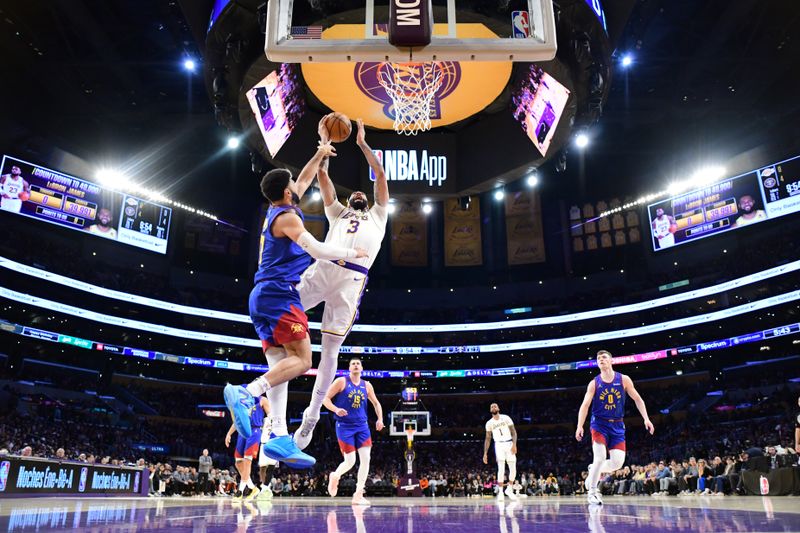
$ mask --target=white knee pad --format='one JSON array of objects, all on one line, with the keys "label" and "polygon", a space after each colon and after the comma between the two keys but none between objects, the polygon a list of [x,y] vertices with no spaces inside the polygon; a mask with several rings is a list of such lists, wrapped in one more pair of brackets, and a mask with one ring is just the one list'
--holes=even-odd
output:
[{"label": "white knee pad", "polygon": [[616,470],[621,469],[625,461],[626,452],[622,450],[616,449],[609,450],[610,460],[612,470]]}]

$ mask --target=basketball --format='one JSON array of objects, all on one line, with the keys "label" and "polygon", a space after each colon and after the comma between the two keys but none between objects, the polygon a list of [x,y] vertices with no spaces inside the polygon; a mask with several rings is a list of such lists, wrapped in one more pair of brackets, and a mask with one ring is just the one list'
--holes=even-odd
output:
[{"label": "basketball", "polygon": [[342,113],[334,112],[326,117],[323,123],[328,132],[329,138],[331,142],[338,143],[345,141],[351,133],[352,127],[350,119]]},{"label": "basketball", "polygon": [[677,231],[678,227],[677,224],[671,224],[669,228],[669,232],[673,234]]},{"label": "basketball", "polygon": [[28,192],[22,191],[24,192],[19,193],[18,198],[22,201],[28,201],[30,197],[30,195]]}]

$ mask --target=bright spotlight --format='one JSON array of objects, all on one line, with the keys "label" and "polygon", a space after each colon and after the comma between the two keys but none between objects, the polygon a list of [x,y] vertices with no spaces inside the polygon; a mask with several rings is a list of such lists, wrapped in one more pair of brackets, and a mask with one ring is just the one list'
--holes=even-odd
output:
[{"label": "bright spotlight", "polygon": [[575,141],[575,145],[579,148],[584,148],[588,146],[589,142],[589,138],[587,134],[585,133],[580,133],[576,136]]},{"label": "bright spotlight", "polygon": [[234,149],[238,148],[240,144],[240,140],[236,137],[233,137],[233,136],[228,138],[227,143],[227,147],[230,149]]},{"label": "bright spotlight", "polygon": [[538,176],[534,173],[535,174],[531,174],[526,178],[526,182],[529,187],[534,187],[538,185],[539,179],[538,181]]},{"label": "bright spotlight", "polygon": [[715,182],[723,178],[726,173],[726,169],[721,166],[715,165],[713,166],[702,167],[692,174],[691,181],[696,185],[704,186]]},{"label": "bright spotlight", "polygon": [[432,205],[429,203],[424,203],[422,207],[422,210],[425,215],[430,214],[432,211]]},{"label": "bright spotlight", "polygon": [[504,197],[504,191],[501,189],[497,189],[496,191],[495,189],[494,196],[495,200],[499,201],[503,199]]},{"label": "bright spotlight", "polygon": [[314,190],[312,194],[312,200],[315,201],[319,201],[321,197],[321,195],[319,191],[318,190]]},{"label": "bright spotlight", "polygon": [[[395,212],[396,208],[395,209],[395,204],[391,203],[387,205],[387,211],[389,214],[393,214]],[[424,210],[424,207],[423,208]]]},{"label": "bright spotlight", "polygon": [[96,180],[101,184],[111,189],[124,188],[130,184],[128,178],[121,172],[115,169],[104,168],[99,170],[98,170],[95,176]]},{"label": "bright spotlight", "polygon": [[622,61],[622,66],[626,68],[632,65],[633,61],[633,57],[629,54],[627,54],[623,56]]},{"label": "bright spotlight", "polygon": [[189,72],[194,72],[196,68],[196,64],[194,60],[189,58],[188,58],[184,60],[183,65],[184,69]]}]

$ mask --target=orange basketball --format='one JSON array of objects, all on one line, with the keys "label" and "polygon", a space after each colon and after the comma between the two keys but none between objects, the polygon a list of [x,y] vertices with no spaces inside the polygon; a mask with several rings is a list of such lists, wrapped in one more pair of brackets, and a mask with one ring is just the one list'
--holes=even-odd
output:
[{"label": "orange basketball", "polygon": [[677,231],[678,227],[676,224],[671,224],[669,228],[669,232],[673,234]]},{"label": "orange basketball", "polygon": [[30,197],[30,195],[28,192],[22,191],[24,192],[19,193],[18,198],[22,201],[28,201]]},{"label": "orange basketball", "polygon": [[327,129],[330,141],[336,143],[342,142],[348,138],[352,131],[352,127],[350,119],[342,113],[334,112],[326,117],[323,123],[324,127]]}]

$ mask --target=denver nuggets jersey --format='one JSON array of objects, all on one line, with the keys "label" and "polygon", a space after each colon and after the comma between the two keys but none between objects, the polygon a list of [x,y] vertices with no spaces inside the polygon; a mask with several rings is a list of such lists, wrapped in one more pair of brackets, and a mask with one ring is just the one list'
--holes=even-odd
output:
[{"label": "denver nuggets jersey", "polygon": [[332,205],[325,207],[325,212],[330,226],[325,241],[340,246],[350,248],[361,248],[367,251],[369,257],[348,259],[348,261],[368,268],[372,265],[378,255],[385,232],[387,221],[387,208],[376,204],[366,211],[358,211],[343,205],[336,200]]},{"label": "denver nuggets jersey", "polygon": [[335,395],[333,399],[334,406],[347,410],[347,415],[342,417],[334,415],[338,425],[358,426],[367,424],[367,409],[366,405],[368,397],[367,392],[366,382],[362,379],[357,386],[351,381],[349,375],[345,379],[345,387],[343,391]]},{"label": "denver nuggets jersey", "polygon": [[299,283],[301,274],[311,264],[311,257],[298,245],[288,237],[277,238],[272,235],[271,228],[274,221],[277,216],[287,211],[293,210],[304,220],[302,212],[297,206],[282,205],[277,207],[271,206],[268,211],[262,229],[259,256],[259,264],[255,276],[255,282],[271,281]]},{"label": "denver nuggets jersey", "polygon": [[264,425],[265,413],[257,398],[255,405],[251,408],[250,415],[250,420],[252,428],[260,428]]},{"label": "denver nuggets jersey", "polygon": [[615,372],[614,377],[611,383],[604,382],[601,375],[595,376],[595,395],[592,404],[592,417],[607,420],[618,420],[624,418],[624,407],[626,395],[622,381],[622,374]]}]

